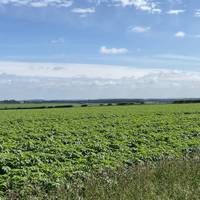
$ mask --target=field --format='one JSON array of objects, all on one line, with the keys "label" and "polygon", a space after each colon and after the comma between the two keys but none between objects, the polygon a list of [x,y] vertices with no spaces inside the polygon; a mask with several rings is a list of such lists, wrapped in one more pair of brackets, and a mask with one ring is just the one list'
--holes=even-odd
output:
[{"label": "field", "polygon": [[[80,197],[84,198],[87,192],[86,187],[91,188],[94,183],[104,189],[100,192],[98,188],[93,188],[93,192],[97,191],[96,198],[90,199],[107,199],[101,194],[112,194],[112,189],[106,192],[104,175],[109,178],[108,182],[116,179],[115,172],[122,174],[117,180],[125,183],[127,179],[126,173],[122,170],[129,169],[128,176],[136,177],[134,179],[146,184],[145,179],[151,180],[147,175],[147,170],[152,177],[157,177],[158,185],[162,190],[162,181],[160,182],[159,174],[161,174],[162,162],[167,163],[163,172],[166,180],[171,171],[174,170],[173,179],[175,182],[181,178],[180,182],[175,185],[179,188],[174,193],[175,195],[182,186],[185,181],[190,181],[188,188],[189,193],[184,193],[189,199],[188,194],[195,195],[193,199],[198,199],[198,194],[200,187],[200,175],[199,170],[200,166],[198,156],[200,148],[200,104],[175,105],[149,105],[127,106],[113,106],[89,107],[83,108],[79,107],[58,109],[16,110],[10,110],[0,111],[0,197],[11,199],[31,199],[39,199],[56,191],[60,194],[60,191],[71,191],[73,195],[76,190],[79,197],[71,197],[72,200]],[[171,161],[183,158],[187,161],[178,161],[171,165]],[[139,175],[133,173],[139,171],[134,166],[141,166]],[[156,186],[152,189],[155,193],[149,193],[149,195],[156,195]],[[184,174],[191,175],[193,179],[188,179]],[[195,159],[190,160],[190,155],[195,155]],[[133,178],[128,182],[134,186]],[[117,186],[111,184],[112,188],[116,190]],[[158,166],[151,168],[155,163],[159,163]],[[125,195],[126,187],[124,184],[123,190]],[[152,196],[145,199],[157,199]],[[121,197],[121,199],[130,199],[127,197]],[[177,166],[177,162],[183,164]],[[148,188],[152,188],[150,182]],[[146,168],[146,163],[150,163]],[[140,181],[143,176],[143,182]],[[140,190],[142,194],[146,193]],[[42,197],[39,197],[41,192]]]}]

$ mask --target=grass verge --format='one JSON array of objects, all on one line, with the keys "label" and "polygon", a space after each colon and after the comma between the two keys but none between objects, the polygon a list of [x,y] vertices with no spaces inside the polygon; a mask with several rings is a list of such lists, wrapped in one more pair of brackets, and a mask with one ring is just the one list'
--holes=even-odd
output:
[{"label": "grass verge", "polygon": [[157,162],[140,164],[132,166],[126,169],[120,168],[114,171],[110,170],[105,170],[102,172],[94,173],[84,178],[79,176],[60,187],[50,192],[40,191],[39,188],[35,190],[35,194],[32,194],[21,197],[16,193],[8,192],[8,199],[12,200],[19,199],[25,199],[40,200],[44,199],[55,200],[57,199],[62,200],[139,200],[144,199],[151,200],[170,200],[174,199],[179,200],[200,200],[200,158],[198,154],[189,158],[172,160],[165,160]]}]

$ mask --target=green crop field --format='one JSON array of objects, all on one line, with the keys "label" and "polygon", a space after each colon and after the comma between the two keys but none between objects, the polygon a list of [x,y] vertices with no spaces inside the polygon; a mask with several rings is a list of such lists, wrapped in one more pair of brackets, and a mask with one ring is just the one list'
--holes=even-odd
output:
[{"label": "green crop field", "polygon": [[[200,148],[200,104],[187,104],[183,105],[154,105],[94,107],[83,108],[79,107],[58,109],[32,110],[10,110],[0,111],[0,197],[11,199],[30,199],[27,195],[31,195],[36,198],[40,191],[46,194],[54,190],[65,187],[69,188],[68,183],[77,180],[81,180],[93,173],[102,173],[107,170],[115,171],[120,168],[128,168],[139,163],[156,162],[163,160],[171,160],[185,157],[193,153],[198,153]],[[200,188],[199,182],[200,178],[196,179],[197,189]],[[120,199],[129,199],[124,197]]]}]

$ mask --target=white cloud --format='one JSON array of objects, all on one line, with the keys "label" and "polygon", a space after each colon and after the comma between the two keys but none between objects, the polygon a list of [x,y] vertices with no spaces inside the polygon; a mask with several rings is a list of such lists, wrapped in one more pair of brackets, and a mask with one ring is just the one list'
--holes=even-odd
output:
[{"label": "white cloud", "polygon": [[136,33],[142,33],[147,32],[152,28],[148,27],[137,26],[132,28],[129,30]]},{"label": "white cloud", "polygon": [[190,71],[183,71],[163,69],[140,69],[129,67],[123,67],[100,65],[93,65],[45,63],[27,63],[5,62],[0,62],[0,99],[8,99],[12,98],[21,99],[74,99],[107,98],[164,98],[199,97],[200,93],[199,89],[200,85],[200,72]]},{"label": "white cloud", "polygon": [[137,9],[144,11],[147,11],[151,13],[158,13],[158,14],[162,12],[162,11],[154,1],[150,0],[112,0],[115,2],[124,7],[129,6],[133,6]]},{"label": "white cloud", "polygon": [[169,10],[167,13],[167,14],[172,15],[178,15],[185,12],[185,10],[180,10],[182,9],[178,10]]},{"label": "white cloud", "polygon": [[95,13],[95,8],[76,8],[72,9],[73,14],[74,13],[83,14],[88,14]]},{"label": "white cloud", "polygon": [[197,9],[194,14],[195,17],[200,17],[200,9]]},{"label": "white cloud", "polygon": [[48,3],[46,2],[30,2],[30,6],[37,8],[43,7],[47,7],[48,5]]},{"label": "white cloud", "polygon": [[51,44],[63,44],[65,42],[64,38],[57,38],[59,39],[55,39],[51,40]]},{"label": "white cloud", "polygon": [[179,31],[181,32],[177,32],[174,36],[176,37],[183,38],[187,36],[187,38],[192,38],[195,39],[193,38],[198,39],[200,38],[200,34],[191,34],[187,33],[187,35],[185,32]]},{"label": "white cloud", "polygon": [[187,35],[185,34],[187,33],[180,31],[176,33],[175,34],[174,36],[178,38],[183,38]]},{"label": "white cloud", "polygon": [[26,6],[38,8],[46,7],[50,6],[61,7],[70,7],[73,3],[73,1],[71,0],[1,0],[0,3],[0,5],[5,5],[22,6]]},{"label": "white cloud", "polygon": [[102,54],[106,54],[110,55],[114,54],[112,55],[119,54],[124,54],[128,53],[128,49],[124,48],[107,48],[106,46],[102,46],[100,49],[100,53]]}]

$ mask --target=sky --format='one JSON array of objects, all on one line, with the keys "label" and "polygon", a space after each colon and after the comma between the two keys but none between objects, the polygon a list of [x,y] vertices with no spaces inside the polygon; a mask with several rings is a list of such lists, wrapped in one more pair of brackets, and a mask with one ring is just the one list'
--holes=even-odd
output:
[{"label": "sky", "polygon": [[185,98],[200,97],[200,0],[194,0],[0,0],[0,99],[86,99],[109,98]]}]

